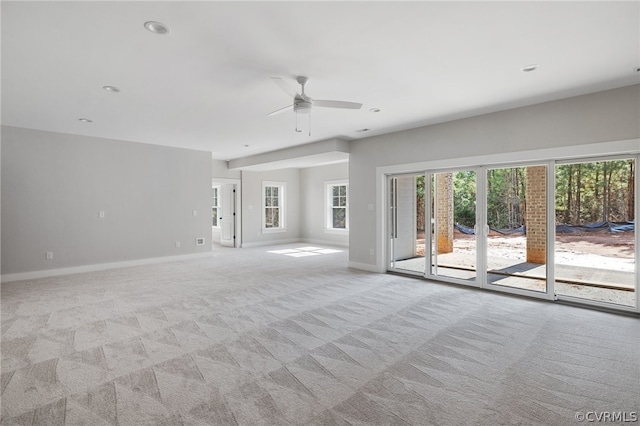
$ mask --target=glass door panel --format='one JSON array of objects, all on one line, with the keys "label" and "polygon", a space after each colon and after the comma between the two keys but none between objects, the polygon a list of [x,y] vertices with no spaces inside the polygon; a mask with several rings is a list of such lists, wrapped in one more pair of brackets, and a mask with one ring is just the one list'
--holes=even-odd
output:
[{"label": "glass door panel", "polygon": [[430,275],[475,283],[477,273],[476,229],[476,181],[477,173],[473,170],[434,173],[429,175],[430,193],[431,252],[431,262]]},{"label": "glass door panel", "polygon": [[555,244],[555,293],[560,296],[568,296],[593,301],[611,303],[626,306],[636,306],[636,247],[634,211],[636,162],[634,158],[600,161],[556,165],[555,198],[556,233]]},{"label": "glass door panel", "polygon": [[424,238],[425,230],[425,215],[424,211],[425,201],[424,175],[420,174],[410,174],[412,175],[393,176],[389,178],[389,215],[390,219],[389,228],[389,269],[415,274],[423,275],[425,270],[425,242]]},{"label": "glass door panel", "polygon": [[547,242],[547,196],[547,165],[487,169],[486,177],[486,212],[487,226],[484,230],[486,237],[487,286],[494,285],[546,293],[547,287],[546,248]]}]

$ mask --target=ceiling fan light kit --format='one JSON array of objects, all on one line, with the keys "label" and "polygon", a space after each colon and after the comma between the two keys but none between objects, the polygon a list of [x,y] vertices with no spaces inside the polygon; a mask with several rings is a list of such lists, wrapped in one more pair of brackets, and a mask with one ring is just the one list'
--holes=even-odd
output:
[{"label": "ceiling fan light kit", "polygon": [[314,102],[310,101],[301,100],[299,101],[294,102],[293,107],[294,111],[297,113],[310,114],[311,110],[313,103]]},{"label": "ceiling fan light kit", "polygon": [[[268,116],[272,116],[291,109],[296,113],[296,123],[295,132],[301,132],[297,126],[297,114],[309,114],[309,127],[310,125],[310,115],[313,107],[320,107],[344,109],[360,109],[363,105],[360,103],[331,100],[314,100],[305,93],[305,86],[309,79],[305,76],[299,76],[295,79],[301,87],[301,91],[299,92],[290,87],[281,77],[271,77],[272,81],[282,89],[286,93],[294,99],[292,104],[269,113]],[[309,136],[311,135],[309,129]]]}]

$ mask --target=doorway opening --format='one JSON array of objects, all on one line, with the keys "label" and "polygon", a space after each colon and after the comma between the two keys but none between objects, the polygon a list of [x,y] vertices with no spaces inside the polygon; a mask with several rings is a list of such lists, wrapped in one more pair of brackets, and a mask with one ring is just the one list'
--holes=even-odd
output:
[{"label": "doorway opening", "polygon": [[241,246],[241,189],[240,180],[230,179],[214,179],[212,186],[212,243],[222,246],[239,248]]}]

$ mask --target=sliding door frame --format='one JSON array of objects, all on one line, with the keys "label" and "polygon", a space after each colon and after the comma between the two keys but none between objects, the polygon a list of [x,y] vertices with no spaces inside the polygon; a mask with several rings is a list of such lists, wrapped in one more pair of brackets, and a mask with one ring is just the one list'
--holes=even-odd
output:
[{"label": "sliding door frame", "polygon": [[[432,198],[436,195],[431,192],[431,180],[434,179],[436,174],[447,173],[454,173],[462,171],[473,171],[476,175],[476,213],[475,240],[476,272],[474,281],[472,282],[460,278],[450,277],[434,274],[432,266],[431,257],[433,254],[433,241],[431,237],[431,229],[425,231],[425,269],[424,278],[434,280],[473,287],[482,287],[483,277],[478,272],[482,270],[482,260],[484,256],[482,242],[482,233],[479,232],[481,225],[479,213],[482,206],[485,194],[485,184],[481,183],[479,178],[482,172],[481,167],[477,166],[471,167],[461,167],[441,169],[433,169],[425,171],[425,201],[427,204],[425,207],[425,227],[431,227],[431,218],[436,216],[432,210],[435,206],[435,200],[432,207]],[[434,229],[437,229],[437,217],[433,224]]]},{"label": "sliding door frame", "polygon": [[[397,185],[394,185],[394,179],[404,177],[413,177],[414,179],[418,176],[424,176],[424,172],[406,172],[408,173],[394,174],[385,176],[385,209],[387,216],[385,232],[386,246],[386,270],[413,276],[423,276],[423,272],[414,271],[407,269],[397,268],[395,265],[395,253],[394,240],[397,236],[398,229],[397,216],[398,197],[397,190]],[[413,217],[417,218],[417,205],[413,205]],[[426,236],[425,239],[425,259],[427,254],[426,247]],[[393,192],[393,201],[391,196]]]},{"label": "sliding door frame", "polygon": [[[483,252],[482,287],[490,290],[525,296],[551,300],[555,300],[554,275],[555,213],[555,205],[554,201],[555,187],[555,161],[535,161],[533,162],[516,162],[486,166],[482,166],[483,204],[481,213],[482,217]],[[487,279],[488,271],[487,272],[488,264],[487,258],[488,250],[488,236],[489,230],[487,214],[487,194],[488,171],[494,169],[528,167],[533,166],[546,166],[546,196],[545,201],[546,223],[546,266],[546,284],[544,292],[513,287],[503,286],[489,283]]]},{"label": "sliding door frame", "polygon": [[[555,168],[557,165],[574,164],[603,161],[614,161],[632,158],[635,160],[634,177],[634,220],[635,224],[634,241],[634,262],[635,306],[620,305],[608,302],[587,299],[566,295],[556,294],[554,300],[602,308],[633,312],[640,312],[640,271],[637,269],[640,262],[640,256],[638,248],[640,244],[640,234],[637,227],[640,210],[640,173],[637,168],[640,161],[640,154],[634,153],[629,154],[622,154],[599,156],[585,157],[570,159],[557,160],[553,162],[554,192],[553,202],[549,202],[553,210],[554,223],[555,225]],[[555,227],[554,225],[553,235],[552,250],[548,250],[555,254]],[[552,259],[552,264],[555,265],[555,259]]]},{"label": "sliding door frame", "polygon": [[[377,228],[375,245],[377,254],[374,265],[368,270],[383,273],[389,270],[388,235],[388,205],[387,196],[388,176],[395,175],[418,174],[424,171],[437,172],[448,170],[461,170],[479,167],[483,169],[492,168],[547,164],[547,198],[555,197],[555,164],[586,162],[599,159],[636,158],[635,182],[635,215],[636,225],[640,208],[640,173],[636,167],[640,162],[640,138],[615,141],[590,143],[579,145],[472,156],[468,157],[439,159],[427,161],[376,167],[376,203],[378,207],[376,217]],[[635,231],[635,307],[619,305],[603,302],[591,301],[563,296],[559,298],[554,294],[555,264],[555,202],[547,201],[547,294],[537,294],[528,290],[490,288],[493,290],[552,300],[559,300],[586,306],[590,305],[607,309],[640,313],[640,272],[638,268],[640,261],[640,232]],[[477,209],[485,209],[484,197],[477,200]],[[477,179],[478,193],[487,189],[479,187],[483,179]],[[439,277],[427,277],[431,280],[446,281]],[[483,268],[486,272],[486,265],[478,264],[478,269]],[[487,288],[483,281],[480,287]],[[482,224],[487,222],[484,216]]]}]

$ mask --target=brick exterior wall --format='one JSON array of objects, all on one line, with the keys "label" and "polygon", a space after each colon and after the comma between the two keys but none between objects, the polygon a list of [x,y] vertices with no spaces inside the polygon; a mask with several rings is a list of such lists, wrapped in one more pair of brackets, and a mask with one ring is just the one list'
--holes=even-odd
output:
[{"label": "brick exterior wall", "polygon": [[526,261],[530,263],[541,264],[546,264],[546,166],[533,166],[526,168],[526,211],[525,215],[526,235]]},{"label": "brick exterior wall", "polygon": [[453,232],[454,228],[453,219],[453,173],[436,173],[436,191],[438,197],[435,204],[437,224],[437,254],[449,253],[453,251]]}]

